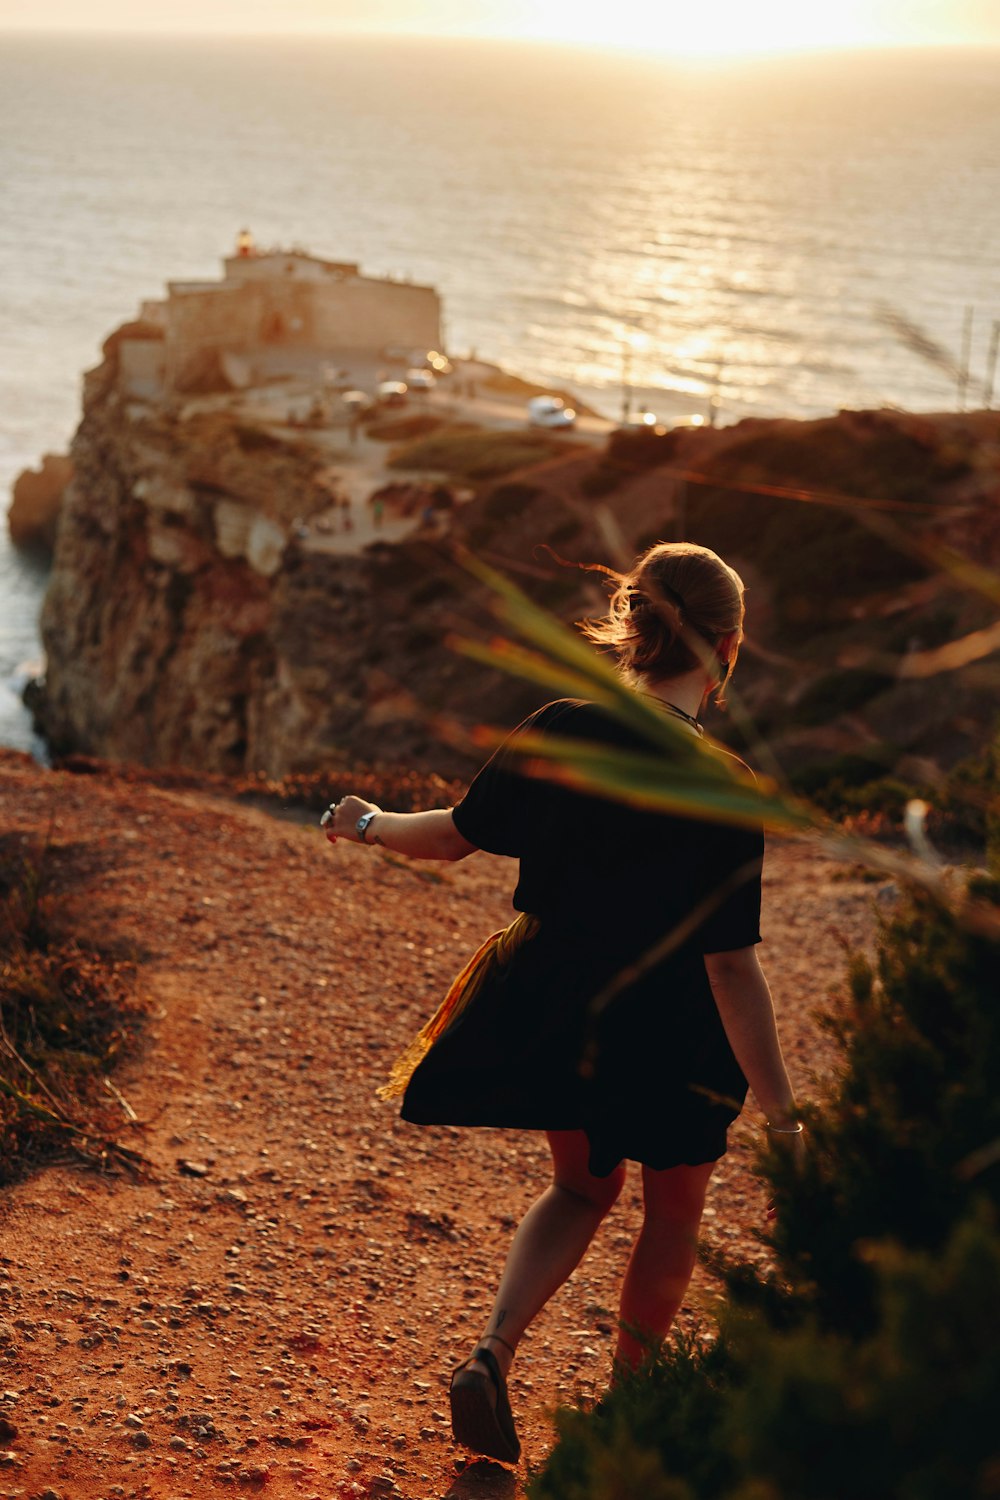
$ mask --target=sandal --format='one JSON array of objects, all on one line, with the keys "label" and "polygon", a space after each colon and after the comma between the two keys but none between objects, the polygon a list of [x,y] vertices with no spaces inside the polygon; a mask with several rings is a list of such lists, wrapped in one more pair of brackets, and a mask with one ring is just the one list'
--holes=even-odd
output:
[{"label": "sandal", "polygon": [[[508,1398],[506,1383],[492,1350],[480,1345],[452,1375],[450,1390],[452,1429],[456,1442],[479,1454],[505,1463],[514,1464],[518,1462],[521,1450]],[[474,1361],[486,1365],[489,1374],[468,1368]]]}]

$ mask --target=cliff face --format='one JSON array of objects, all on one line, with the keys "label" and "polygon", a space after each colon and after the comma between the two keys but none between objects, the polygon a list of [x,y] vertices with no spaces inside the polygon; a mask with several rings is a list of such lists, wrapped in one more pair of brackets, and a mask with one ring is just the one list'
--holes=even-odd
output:
[{"label": "cliff face", "polygon": [[[110,759],[226,772],[258,770],[275,777],[349,760],[431,763],[439,770],[465,764],[463,756],[436,746],[429,720],[438,709],[463,701],[471,712],[482,676],[443,649],[443,609],[455,589],[428,574],[438,565],[420,546],[373,547],[355,556],[322,551],[300,537],[303,520],[330,507],[323,448],[240,420],[238,409],[219,403],[187,415],[123,401],[107,365],[87,377],[84,417],[71,449],[76,472],[63,500],[51,579],[41,618],[48,670],[38,712],[40,725],[56,752],[76,750]],[[527,701],[515,684],[498,684],[502,702],[514,711]],[[455,676],[463,680],[453,702],[448,697]]]},{"label": "cliff face", "polygon": [[48,659],[43,726],[56,747],[70,746],[110,758],[234,770],[257,762],[248,707],[282,673],[278,649],[271,638],[274,580],[292,526],[289,511],[318,502],[313,456],[207,412],[187,419],[123,403],[105,367],[87,379],[84,418],[73,444],[75,475],[64,499],[42,628]]},{"label": "cliff face", "polygon": [[[124,404],[106,370],[90,378],[42,621],[49,666],[41,725],[54,744],[114,759],[278,776],[354,761],[463,772],[470,760],[441,740],[439,718],[510,724],[539,701],[539,692],[467,662],[444,644],[456,624],[484,616],[482,598],[432,546],[379,543],[350,556],[301,537],[299,521],[329,506],[320,447],[241,420],[237,406],[203,401],[185,414]],[[606,559],[616,536],[628,556],[653,540],[681,535],[713,546],[737,565],[749,583],[750,637],[741,659],[737,687],[754,721],[804,787],[838,774],[859,781],[889,769],[922,779],[981,747],[992,728],[1000,684],[1000,639],[945,674],[924,673],[929,654],[974,631],[996,630],[996,610],[981,594],[954,586],[908,548],[915,536],[1000,567],[1000,415],[926,418],[894,413],[844,413],[821,423],[745,422],[717,432],[615,437],[604,455],[585,449],[487,488],[454,518],[456,540],[508,568],[530,592],[568,619],[600,610],[603,593],[591,577],[549,567],[533,550],[543,539],[572,559]],[[875,511],[807,503],[805,490],[878,502]]]}]

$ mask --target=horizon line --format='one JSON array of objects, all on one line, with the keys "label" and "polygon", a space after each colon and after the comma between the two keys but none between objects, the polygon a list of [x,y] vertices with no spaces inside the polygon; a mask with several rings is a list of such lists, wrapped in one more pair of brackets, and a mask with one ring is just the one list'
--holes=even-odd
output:
[{"label": "horizon line", "polygon": [[517,36],[495,31],[469,32],[414,32],[392,29],[368,31],[347,27],[235,30],[222,28],[178,29],[157,26],[144,28],[109,26],[74,27],[9,25],[0,22],[0,36],[81,41],[95,39],[140,40],[154,38],[180,41],[331,40],[434,43],[451,42],[496,42],[525,47],[544,47],[694,63],[748,63],[794,57],[940,51],[1000,51],[1000,39],[939,38],[901,41],[878,40],[799,44],[747,52],[718,53],[650,48],[634,44],[540,36]]}]

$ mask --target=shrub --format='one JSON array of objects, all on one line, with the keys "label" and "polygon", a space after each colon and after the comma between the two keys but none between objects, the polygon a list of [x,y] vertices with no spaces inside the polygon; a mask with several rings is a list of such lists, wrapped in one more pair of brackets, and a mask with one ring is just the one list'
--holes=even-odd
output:
[{"label": "shrub", "polygon": [[823,724],[843,713],[847,713],[863,704],[891,685],[894,679],[886,674],[871,670],[839,669],[820,676],[812,681],[801,695],[790,716],[792,722],[807,726]]},{"label": "shrub", "polygon": [[580,481],[580,490],[584,495],[594,498],[602,497],[613,492],[622,485],[629,476],[629,471],[606,460],[600,460]]},{"label": "shrub", "polygon": [[1000,1447],[995,1415],[996,1393],[1000,1385],[1000,1348],[994,1334],[1000,1318],[1000,1234],[988,1213],[961,1220],[938,1256],[881,1245],[870,1257],[877,1277],[876,1314],[871,1332],[856,1341],[808,1322],[790,1330],[774,1329],[762,1315],[729,1315],[715,1344],[699,1349],[680,1339],[668,1345],[640,1375],[616,1387],[591,1411],[562,1411],[557,1416],[558,1441],[544,1468],[528,1487],[529,1500],[780,1500],[935,1500],[945,1496],[996,1496]]},{"label": "shrub", "polygon": [[622,473],[636,472],[667,464],[677,457],[681,441],[680,434],[655,427],[642,427],[634,429],[623,428],[617,430],[610,435],[607,446],[607,458],[610,464],[618,467]]},{"label": "shrub", "polygon": [[527,1488],[531,1500],[692,1500],[724,1493],[736,1476],[736,1467],[720,1440],[732,1379],[738,1369],[725,1339],[703,1345],[677,1337],[668,1352],[652,1359],[644,1369],[613,1387],[595,1408],[579,1410],[563,1408],[556,1415],[557,1444],[540,1474]]},{"label": "shrub", "polygon": [[443,419],[430,413],[415,413],[399,417],[383,417],[367,424],[366,430],[369,437],[375,440],[389,442],[406,442],[426,437],[442,428],[445,424]]},{"label": "shrub", "polygon": [[773,1244],[785,1272],[809,1293],[810,1305],[825,1325],[843,1330],[868,1326],[874,1275],[861,1246],[885,1236],[909,1248],[939,1249],[953,1226],[979,1196],[1000,1207],[1000,1162],[971,1179],[963,1175],[963,1162],[1000,1135],[1000,1099],[995,1084],[1000,1064],[1000,1016],[995,995],[1000,942],[968,930],[952,911],[924,893],[910,897],[883,926],[877,961],[855,958],[850,972],[850,1001],[845,1014],[828,1023],[842,1043],[845,1067],[833,1096],[814,1120],[806,1166],[793,1183],[787,1161],[771,1160],[768,1176],[786,1204],[773,1230]]},{"label": "shrub", "polygon": [[971,924],[962,918],[964,892],[955,890],[953,905],[923,893],[911,894],[882,926],[876,960],[853,960],[848,1009],[833,1025],[843,1049],[843,1068],[829,1100],[812,1114],[807,1162],[796,1172],[788,1153],[770,1153],[762,1164],[781,1208],[770,1237],[779,1275],[763,1279],[751,1270],[729,1269],[729,1303],[715,1341],[700,1350],[681,1339],[666,1344],[647,1371],[615,1388],[594,1410],[559,1414],[559,1442],[528,1491],[533,1500],[604,1500],[621,1492],[674,1500],[931,1500],[946,1495],[1000,1495],[1000,1439],[994,1413],[1000,1373],[1000,1102],[995,1085],[1000,1061],[998,882],[982,878],[972,885],[985,919]]},{"label": "shrub", "polygon": [[139,1011],[132,996],[132,966],[53,931],[48,885],[51,862],[44,849],[26,846],[18,836],[6,835],[0,843],[0,1184],[12,1181],[37,1162],[68,1150],[94,1165],[139,1164],[138,1154],[104,1137],[110,1125],[106,1108],[107,1096],[99,1093],[102,1079],[134,1038]]},{"label": "shrub", "polygon": [[810,798],[826,811],[839,811],[847,805],[846,793],[853,788],[862,788],[883,775],[896,759],[897,753],[892,747],[875,745],[858,752],[849,752],[799,767],[792,772],[789,779],[795,791]]}]

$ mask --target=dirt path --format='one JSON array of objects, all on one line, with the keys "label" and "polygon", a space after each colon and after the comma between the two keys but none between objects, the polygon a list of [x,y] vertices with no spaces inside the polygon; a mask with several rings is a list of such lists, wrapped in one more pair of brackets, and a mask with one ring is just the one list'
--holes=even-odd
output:
[{"label": "dirt path", "polygon": [[[559,1401],[600,1391],[608,1374],[616,1289],[639,1208],[630,1186],[578,1273],[527,1334],[510,1387],[526,1458],[517,1477],[495,1464],[466,1461],[451,1444],[447,1418],[447,1374],[480,1332],[504,1247],[517,1218],[546,1180],[544,1148],[531,1134],[406,1127],[372,1093],[395,1053],[435,1005],[462,956],[509,913],[510,863],[480,855],[456,867],[409,866],[382,850],[327,845],[317,831],[202,796],[41,771],[11,754],[0,759],[3,825],[44,835],[50,823],[58,868],[74,872],[65,919],[82,934],[134,945],[150,1010],[141,1051],[115,1078],[146,1128],[121,1131],[155,1166],[150,1182],[102,1179],[69,1167],[51,1169],[6,1194],[0,1206],[0,1416],[17,1430],[0,1439],[0,1498],[195,1497],[224,1492],[322,1500],[511,1497],[551,1443],[550,1411]],[[830,1063],[810,1014],[843,972],[841,942],[868,940],[872,889],[802,849],[773,849],[767,889],[766,957],[796,1075]],[[707,1242],[754,1254],[763,1198],[748,1169],[755,1119],[752,1112],[714,1184],[704,1230]],[[712,1289],[699,1271],[683,1316],[689,1323]]]}]

